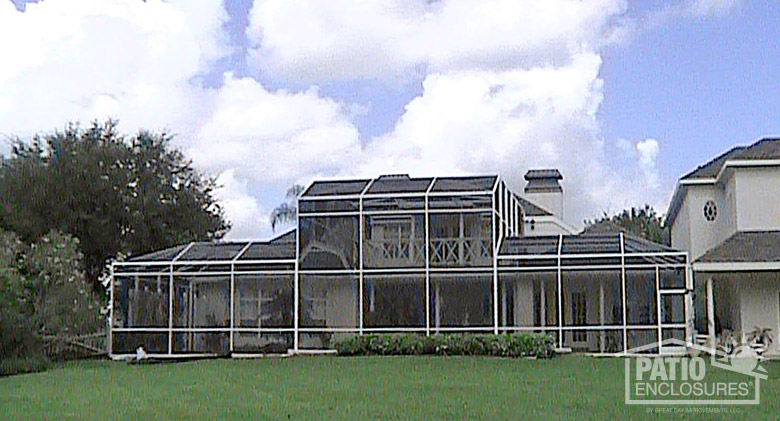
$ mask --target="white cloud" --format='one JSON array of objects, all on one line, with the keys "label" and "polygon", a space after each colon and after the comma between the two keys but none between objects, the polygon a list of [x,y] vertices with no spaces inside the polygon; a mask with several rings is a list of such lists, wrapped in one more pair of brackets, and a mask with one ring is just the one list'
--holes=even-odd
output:
[{"label": "white cloud", "polygon": [[187,128],[208,102],[208,95],[191,81],[207,69],[210,62],[226,54],[229,50],[222,40],[221,27],[226,17],[220,1],[194,2],[179,0],[165,2],[158,0],[130,1],[74,0],[70,1],[48,1],[36,4],[28,4],[24,13],[17,11],[10,2],[0,2],[0,57],[4,58],[0,71],[0,125],[4,134],[27,136],[39,131],[61,127],[68,121],[86,121],[111,117],[121,118],[124,129],[147,128]]},{"label": "white cloud", "polygon": [[621,21],[627,6],[623,0],[600,0],[587,2],[494,0],[477,3],[465,0],[376,2],[256,0],[247,34],[254,45],[249,58],[257,73],[300,86],[316,81],[379,79],[386,83],[411,75],[423,81],[421,94],[408,103],[392,131],[380,137],[363,140],[352,119],[368,110],[359,104],[345,103],[326,97],[314,85],[299,92],[269,89],[253,78],[225,74],[222,86],[206,89],[197,82],[215,60],[231,52],[222,29],[226,17],[221,2],[102,0],[49,1],[28,5],[26,13],[17,12],[9,2],[0,2],[0,110],[0,134],[23,135],[59,127],[69,121],[119,117],[123,131],[167,128],[179,134],[177,141],[203,170],[219,175],[219,195],[234,226],[231,239],[271,235],[268,212],[281,198],[283,187],[318,177],[370,175],[403,171],[417,174],[500,173],[518,191],[522,190],[522,175],[529,167],[558,167],[564,173],[570,222],[660,198],[656,169],[658,142],[625,142],[632,152],[619,162],[614,159],[615,143],[602,140],[597,113],[603,97],[600,49],[626,29]]},{"label": "white cloud", "polygon": [[683,6],[682,11],[686,14],[694,16],[703,17],[720,16],[725,15],[741,6],[741,0],[689,0]]},{"label": "white cloud", "polygon": [[[657,179],[639,175],[655,174],[655,161],[658,151],[657,141],[649,140],[630,147],[635,153],[622,165],[616,165],[609,148],[599,136],[599,127],[596,114],[602,99],[602,82],[598,77],[601,60],[596,53],[573,55],[570,65],[503,72],[469,71],[430,76],[424,81],[424,93],[407,105],[406,111],[392,133],[375,140],[366,150],[363,172],[370,175],[379,172],[409,172],[415,174],[497,173],[503,176],[517,192],[522,191],[524,173],[530,168],[555,167],[563,171],[567,205],[567,219],[576,224],[603,211],[613,211],[648,201],[656,204],[661,196]],[[642,168],[642,174],[635,172],[638,167]]]},{"label": "white cloud", "polygon": [[571,57],[571,51],[580,51],[583,47],[598,48],[615,28],[613,20],[627,8],[622,0],[603,0],[584,2],[570,2],[555,0],[487,0],[476,3],[469,0],[452,0],[432,2],[422,0],[377,2],[357,2],[346,0],[334,0],[326,2],[308,2],[300,0],[255,0],[247,34],[256,47],[252,53],[252,63],[272,70],[276,77],[312,80],[362,78],[372,79],[398,73],[420,65],[429,67],[429,71],[440,72],[455,69],[482,69],[503,70],[554,63],[565,64]]}]

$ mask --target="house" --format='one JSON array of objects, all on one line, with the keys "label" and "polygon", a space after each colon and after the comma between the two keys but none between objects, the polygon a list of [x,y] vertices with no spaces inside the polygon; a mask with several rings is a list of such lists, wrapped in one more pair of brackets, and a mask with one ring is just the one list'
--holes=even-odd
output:
[{"label": "house", "polygon": [[[689,251],[695,283],[696,330],[713,338],[725,331],[746,335],[757,326],[771,329],[776,338],[780,329],[780,139],[763,139],[751,145],[732,149],[681,178],[675,190],[667,216],[667,223],[671,228],[673,248]],[[780,352],[776,341],[771,353]]]},{"label": "house", "polygon": [[687,339],[691,302],[687,254],[618,232],[575,234],[563,221],[563,199],[558,170],[529,171],[523,198],[510,190],[499,176],[445,177],[414,177],[402,174],[365,179],[314,181],[298,198],[298,220],[295,229],[269,241],[192,243],[128,259],[112,264],[110,334],[111,356],[132,355],[139,346],[152,356],[231,355],[330,349],[337,339],[350,335],[383,332],[407,332],[425,335],[464,332],[502,333],[523,331],[544,332],[553,335],[559,348],[592,353],[617,353],[670,338]]}]

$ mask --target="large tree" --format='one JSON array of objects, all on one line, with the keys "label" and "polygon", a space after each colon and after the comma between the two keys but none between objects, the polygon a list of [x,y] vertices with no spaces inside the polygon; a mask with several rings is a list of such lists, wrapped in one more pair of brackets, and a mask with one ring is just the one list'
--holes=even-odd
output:
[{"label": "large tree", "polygon": [[656,212],[651,206],[646,204],[643,208],[633,207],[611,216],[605,213],[599,219],[589,220],[585,220],[585,232],[597,232],[615,230],[622,230],[628,233],[660,244],[671,245],[670,230],[664,223],[663,217]]},{"label": "large tree", "polygon": [[197,171],[178,149],[172,147],[170,134],[142,131],[132,137],[118,133],[116,121],[96,122],[86,129],[70,124],[65,130],[33,137],[28,143],[16,139],[10,158],[0,161],[0,227],[17,233],[24,242],[32,243],[53,229],[79,238],[88,278],[96,284],[107,260],[119,254],[134,255],[191,241],[217,239],[224,235],[229,227],[223,216],[223,211],[213,196],[215,181]]}]

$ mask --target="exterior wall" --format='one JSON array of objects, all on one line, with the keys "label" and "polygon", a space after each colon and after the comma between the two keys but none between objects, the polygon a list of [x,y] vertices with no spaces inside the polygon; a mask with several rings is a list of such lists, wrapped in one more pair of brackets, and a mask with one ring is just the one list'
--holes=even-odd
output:
[{"label": "exterior wall", "polygon": [[780,229],[780,168],[775,167],[767,168],[736,168],[735,173],[735,201],[738,206],[736,210],[738,230],[743,231],[776,230]]},{"label": "exterior wall", "polygon": [[691,245],[690,214],[687,198],[687,192],[686,196],[683,200],[683,205],[681,206],[677,216],[671,228],[671,237],[672,247],[680,250],[691,251]]},{"label": "exterior wall", "polygon": [[568,227],[556,217],[525,217],[525,236],[539,236],[564,235],[577,234],[574,230]]},{"label": "exterior wall", "polygon": [[775,340],[769,352],[775,354],[780,353],[780,306],[780,272],[750,272],[737,274],[740,298],[741,331],[746,334],[758,326],[763,328],[767,327],[772,329],[772,334]]},{"label": "exterior wall", "polygon": [[[689,251],[691,260],[695,260],[711,248],[719,244],[736,232],[737,227],[735,221],[733,206],[734,200],[730,196],[728,186],[732,183],[727,179],[725,183],[712,185],[690,185],[679,214],[672,228],[673,248]],[[711,200],[716,203],[717,209],[717,218],[713,221],[706,220],[703,209],[706,203]],[[690,233],[686,242],[686,232]]]}]

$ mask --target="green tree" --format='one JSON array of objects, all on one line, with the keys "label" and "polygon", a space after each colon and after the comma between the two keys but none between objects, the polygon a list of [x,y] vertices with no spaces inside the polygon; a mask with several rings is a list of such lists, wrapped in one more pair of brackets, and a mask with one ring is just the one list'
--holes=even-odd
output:
[{"label": "green tree", "polygon": [[664,220],[650,205],[646,204],[643,208],[633,207],[611,216],[605,212],[602,217],[592,220],[585,220],[585,233],[621,230],[633,235],[658,243],[663,244],[667,246],[671,244],[671,237],[669,228],[664,224]]},{"label": "green tree", "polygon": [[172,147],[170,134],[142,131],[133,136],[118,134],[116,121],[96,122],[84,130],[73,123],[61,132],[33,137],[28,143],[16,139],[10,158],[0,161],[0,227],[17,233],[25,243],[32,243],[54,229],[80,239],[79,246],[84,255],[86,274],[96,287],[100,289],[98,280],[108,259],[120,254],[135,255],[191,241],[219,239],[228,231],[229,225],[224,219],[222,209],[213,196],[215,181],[197,171],[178,149]]},{"label": "green tree", "polygon": [[275,231],[276,226],[283,223],[295,221],[297,217],[297,198],[304,190],[303,186],[295,184],[288,189],[286,193],[286,202],[282,203],[272,210],[271,217],[271,222],[272,230]]},{"label": "green tree", "polygon": [[0,230],[0,358],[21,358],[41,356],[43,336],[63,336],[93,333],[100,330],[105,324],[101,313],[101,303],[86,277],[83,268],[83,261],[76,238],[54,231],[44,235],[33,245],[24,245],[15,234]]}]

